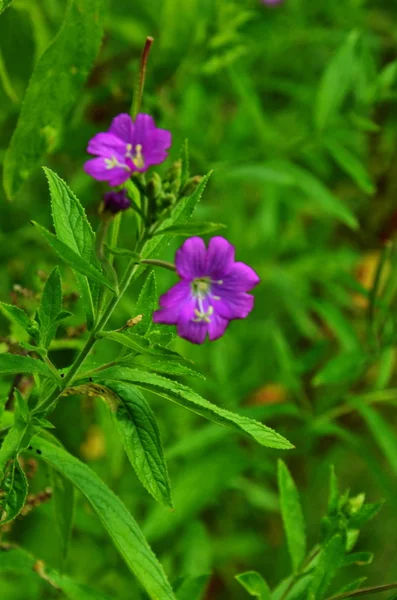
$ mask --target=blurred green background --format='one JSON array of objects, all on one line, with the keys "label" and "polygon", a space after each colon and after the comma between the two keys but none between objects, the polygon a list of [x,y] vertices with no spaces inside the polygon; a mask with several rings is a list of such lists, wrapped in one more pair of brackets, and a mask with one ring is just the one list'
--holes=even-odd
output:
[{"label": "blurred green background", "polygon": [[[185,137],[189,140],[193,174],[215,170],[195,216],[227,225],[224,235],[236,245],[237,258],[253,266],[262,278],[250,319],[233,322],[222,340],[197,347],[179,339],[176,349],[192,359],[207,379],[188,382],[205,397],[226,408],[243,410],[277,429],[295,444],[296,450],[283,455],[300,489],[310,542],[316,543],[327,501],[329,466],[333,463],[342,485],[357,493],[364,491],[371,502],[384,498],[386,503],[378,518],[365,527],[357,548],[375,552],[375,561],[364,570],[370,585],[395,579],[397,512],[397,393],[383,391],[396,385],[396,254],[392,243],[397,227],[397,5],[389,0],[347,0],[343,2],[287,0],[271,7],[258,0],[132,0],[107,4],[104,40],[96,63],[51,155],[42,161],[66,180],[83,203],[94,226],[98,223],[98,205],[106,188],[83,173],[87,142],[97,131],[105,131],[116,114],[129,111],[140,53],[147,34],[155,38],[149,64],[143,108],[174,135],[170,157],[163,171],[177,158]],[[206,599],[247,598],[233,576],[246,569],[258,569],[272,586],[291,572],[278,506],[275,453],[155,398],[149,398],[160,421],[175,497],[175,513],[157,506],[140,485],[100,405],[88,399],[70,397],[52,415],[57,434],[70,451],[88,462],[124,501],[139,522],[173,582],[182,576],[212,573]],[[30,225],[31,219],[50,227],[49,194],[43,173],[38,168],[10,203],[0,189],[0,299],[34,310],[44,277],[57,262]],[[0,163],[8,146],[34,65],[62,24],[66,3],[62,0],[16,0],[0,17]],[[144,598],[87,503],[79,498],[67,573],[119,599]],[[9,538],[56,567],[59,553],[49,501],[16,522]],[[59,368],[69,364],[81,341],[83,312],[73,294],[77,290],[70,269],[62,267],[63,279],[75,317],[70,318],[52,355]],[[25,578],[0,577],[1,600],[32,600],[58,597],[57,593],[29,574]],[[133,314],[138,281],[113,318],[117,328]],[[19,334],[1,319],[0,349],[7,350]],[[127,213],[122,224],[122,243],[127,248],[134,216]],[[42,465],[31,485],[38,491],[49,485]],[[106,360],[114,349],[106,342],[98,345],[95,360]],[[158,273],[160,294],[174,282],[173,274]],[[2,378],[0,396],[7,396],[11,381]],[[163,258],[173,259],[175,243]],[[346,577],[354,578],[354,566]]]}]

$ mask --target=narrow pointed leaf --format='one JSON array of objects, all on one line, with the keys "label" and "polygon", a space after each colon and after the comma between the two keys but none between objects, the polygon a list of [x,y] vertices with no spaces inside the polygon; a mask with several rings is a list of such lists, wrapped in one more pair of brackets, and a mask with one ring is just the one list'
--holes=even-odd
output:
[{"label": "narrow pointed leaf", "polygon": [[294,571],[297,572],[301,565],[306,555],[306,542],[305,525],[297,488],[284,462],[279,459],[278,466],[278,482],[280,498],[280,504],[282,517],[287,538],[289,552]]},{"label": "narrow pointed leaf", "polygon": [[133,328],[135,333],[146,335],[150,330],[152,326],[152,316],[157,304],[157,288],[155,275],[153,271],[150,271],[140,292],[136,306],[136,315],[143,315],[142,320]]},{"label": "narrow pointed leaf", "polygon": [[276,432],[261,423],[244,416],[228,411],[217,406],[204,399],[193,391],[179,383],[170,380],[154,373],[146,373],[125,367],[114,367],[102,372],[102,377],[123,381],[129,381],[142,388],[164,397],[208,419],[246,434],[262,445],[282,449],[288,449],[293,447],[290,442]]},{"label": "narrow pointed leaf", "polygon": [[31,320],[25,311],[16,306],[1,302],[0,303],[0,309],[2,313],[6,316],[6,318],[22,327],[26,331],[28,331],[32,324]]},{"label": "narrow pointed leaf", "polygon": [[38,310],[38,315],[40,330],[40,343],[44,348],[48,348],[56,333],[58,325],[57,319],[62,309],[62,293],[60,273],[57,266],[50,275],[45,285]]},{"label": "narrow pointed leaf", "polygon": [[236,576],[237,581],[243,586],[250,595],[259,599],[260,600],[271,600],[271,592],[266,582],[260,574],[254,571],[249,571]]},{"label": "narrow pointed leaf", "polygon": [[5,353],[0,355],[0,374],[17,374],[21,373],[24,374],[37,373],[46,377],[58,380],[56,376],[50,368],[43,362],[39,360],[19,355]]},{"label": "narrow pointed leaf", "polygon": [[24,506],[28,491],[28,486],[26,477],[17,459],[15,459],[8,467],[6,474],[3,480],[0,484],[0,526],[10,522],[18,516]]},{"label": "narrow pointed leaf", "polygon": [[81,462],[63,449],[40,437],[36,436],[31,442],[34,449],[41,449],[41,458],[67,478],[75,485],[91,504],[127,565],[139,580],[152,600],[176,600],[173,592],[160,564],[153,553],[137,524],[121,501],[102,481],[94,472]]}]

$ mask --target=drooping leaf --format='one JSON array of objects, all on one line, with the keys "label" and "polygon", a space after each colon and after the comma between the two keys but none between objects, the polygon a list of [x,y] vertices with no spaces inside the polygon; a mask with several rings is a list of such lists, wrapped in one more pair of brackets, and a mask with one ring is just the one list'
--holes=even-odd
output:
[{"label": "drooping leaf", "polygon": [[57,266],[52,272],[49,277],[44,288],[37,314],[40,328],[40,343],[44,348],[48,348],[56,333],[59,322],[57,319],[62,309],[62,291],[60,274]]},{"label": "drooping leaf", "polygon": [[297,572],[302,564],[306,554],[306,542],[305,525],[300,500],[296,486],[284,462],[279,459],[278,466],[278,484],[279,488],[281,512],[288,544],[289,552],[294,571]]},{"label": "drooping leaf", "polygon": [[172,506],[171,489],[160,433],[154,414],[144,397],[136,387],[126,383],[112,380],[103,380],[98,383],[108,389],[115,395],[118,401],[118,405],[114,413],[117,429],[128,457],[141,482],[157,501],[167,506]]},{"label": "drooping leaf", "polygon": [[63,592],[68,599],[72,600],[110,600],[110,597],[105,594],[83,584],[78,583],[67,576],[59,573],[53,569],[49,568],[43,561],[37,559],[23,549],[14,549],[0,551],[0,573],[12,573],[18,575],[25,575],[29,573],[35,574],[54,588]]},{"label": "drooping leaf", "polygon": [[55,523],[59,534],[61,562],[61,570],[67,558],[72,530],[74,514],[74,488],[70,481],[55,469],[51,469],[52,491],[52,495]]},{"label": "drooping leaf", "polygon": [[253,571],[249,571],[236,576],[237,580],[251,596],[258,598],[261,600],[271,600],[271,592],[266,582],[263,578],[258,572]]},{"label": "drooping leaf", "polygon": [[61,241],[53,234],[37,223],[32,222],[59,257],[62,260],[68,264],[73,269],[85,276],[89,279],[100,284],[104,285],[112,291],[115,292],[115,291],[112,285],[101,272],[90,262],[75,252],[66,244]]},{"label": "drooping leaf", "polygon": [[139,580],[151,599],[176,600],[171,587],[160,565],[135,521],[119,498],[111,491],[93,471],[63,449],[40,437],[36,436],[31,443],[34,449],[41,449],[41,458],[71,481],[89,501],[130,569]]},{"label": "drooping leaf", "polygon": [[113,379],[121,381],[129,381],[142,388],[164,397],[208,419],[241,432],[245,433],[259,443],[265,446],[282,449],[288,449],[293,447],[285,438],[263,424],[241,415],[223,409],[207,401],[185,386],[153,373],[146,373],[126,367],[112,367],[102,372],[102,378]]},{"label": "drooping leaf", "polygon": [[25,503],[27,495],[28,489],[27,479],[17,459],[15,459],[8,467],[4,478],[2,482],[0,482],[0,526],[9,522],[16,518],[21,511]]},{"label": "drooping leaf", "polygon": [[32,75],[24,100],[18,122],[5,157],[4,166],[4,187],[8,197],[13,198],[22,184],[30,175],[45,154],[54,150],[58,143],[65,117],[73,106],[88,75],[100,46],[102,35],[103,0],[69,0],[63,23],[57,35],[40,58]]}]

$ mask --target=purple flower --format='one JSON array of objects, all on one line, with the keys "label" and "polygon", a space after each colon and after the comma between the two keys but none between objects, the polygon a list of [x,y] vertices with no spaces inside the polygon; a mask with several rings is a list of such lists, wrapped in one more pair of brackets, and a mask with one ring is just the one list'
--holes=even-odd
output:
[{"label": "purple flower", "polygon": [[126,210],[131,207],[131,202],[128,197],[126,189],[123,188],[119,191],[112,191],[105,193],[103,197],[104,201],[104,209],[109,212],[116,214],[121,211]]},{"label": "purple flower", "polygon": [[138,114],[134,122],[128,114],[121,114],[114,118],[108,132],[96,134],[89,142],[87,151],[97,157],[86,162],[84,168],[85,172],[99,181],[108,181],[111,186],[116,186],[120,185],[130,178],[132,173],[146,171],[150,166],[162,163],[167,157],[167,151],[171,144],[171,135],[169,131],[157,128],[152,117],[145,114]]},{"label": "purple flower", "polygon": [[156,323],[176,325],[179,336],[197,344],[203,343],[208,333],[209,340],[215,340],[223,335],[230,320],[246,318],[254,306],[254,297],[247,293],[259,283],[259,277],[252,268],[241,262],[234,262],[235,252],[234,246],[221,236],[211,238],[207,249],[203,240],[198,237],[189,238],[176,253],[176,269],[181,280],[160,298],[160,309],[154,312],[153,319]]}]

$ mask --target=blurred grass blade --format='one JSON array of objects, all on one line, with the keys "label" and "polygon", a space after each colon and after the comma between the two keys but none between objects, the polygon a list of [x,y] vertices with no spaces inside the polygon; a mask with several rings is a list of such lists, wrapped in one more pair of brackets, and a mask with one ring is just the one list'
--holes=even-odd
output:
[{"label": "blurred grass blade", "polygon": [[306,554],[306,541],[305,524],[297,488],[284,462],[280,460],[278,462],[278,484],[279,488],[281,512],[289,549],[293,569],[296,573],[302,564]]},{"label": "blurred grass blade", "polygon": [[235,577],[237,580],[251,596],[258,598],[260,600],[272,600],[271,592],[266,582],[260,574],[254,571],[250,571],[238,575]]},{"label": "blurred grass blade", "polygon": [[[114,415],[118,432],[128,457],[140,481],[152,496],[160,503],[172,507],[171,488],[159,430],[155,416],[149,405],[139,390],[130,384],[119,382],[104,380],[98,383],[108,389],[113,396],[108,403]],[[115,398],[119,405],[114,407]]]},{"label": "blurred grass blade", "polygon": [[321,130],[328,126],[339,110],[346,96],[353,86],[356,67],[356,60],[355,51],[359,36],[358,31],[353,31],[348,34],[346,39],[337,51],[327,66],[321,79],[317,94],[314,117],[317,128]]},{"label": "blurred grass blade", "polygon": [[176,594],[177,600],[204,600],[206,590],[209,578],[209,575],[201,575],[203,576],[192,577],[188,577],[184,578],[180,584],[176,588]]},{"label": "blurred grass blade", "polygon": [[68,555],[73,525],[75,499],[74,488],[70,481],[55,469],[51,469],[52,495],[55,523],[59,534],[61,553],[60,570],[62,571]]},{"label": "blurred grass blade", "polygon": [[147,373],[125,367],[113,367],[102,372],[102,377],[124,381],[129,381],[142,388],[164,397],[208,419],[241,432],[245,433],[260,444],[269,447],[281,449],[289,449],[293,447],[288,440],[273,430],[259,422],[238,414],[228,411],[209,402],[185,386],[154,373]]},{"label": "blurred grass blade", "polygon": [[310,588],[310,592],[314,600],[319,600],[324,598],[324,595],[335,576],[338,570],[343,564],[344,559],[346,542],[344,537],[338,533],[329,540],[322,549],[314,572]]},{"label": "blurred grass blade", "polygon": [[358,406],[358,411],[365,421],[376,443],[386,458],[394,472],[397,476],[397,439],[395,433],[386,420],[372,407],[367,405]]},{"label": "blurred grass blade", "polygon": [[335,139],[326,139],[325,145],[334,160],[357,184],[363,192],[369,195],[374,194],[376,189],[366,169],[360,160],[348,149]]},{"label": "blurred grass blade", "polygon": [[2,12],[12,4],[13,0],[0,0],[0,16]]},{"label": "blurred grass blade", "polygon": [[0,550],[0,573],[12,573],[19,576],[26,576],[27,573],[35,574],[54,588],[63,592],[68,599],[73,600],[111,600],[110,597],[85,585],[76,582],[65,575],[61,575],[56,571],[46,566],[44,562],[35,558],[23,549]]},{"label": "blurred grass blade", "polygon": [[18,122],[5,156],[3,180],[7,197],[12,199],[18,191],[21,185],[38,165],[44,154],[51,152],[58,145],[64,119],[75,103],[92,65],[100,46],[102,36],[103,0],[69,0],[64,21],[57,35],[37,63],[26,92]]},{"label": "blurred grass blade", "polygon": [[133,572],[152,599],[176,600],[173,592],[160,564],[153,553],[137,524],[122,502],[102,481],[91,469],[63,449],[40,437],[34,437],[31,443],[34,448],[41,449],[41,458],[67,478],[75,485],[91,504],[129,568]]}]

